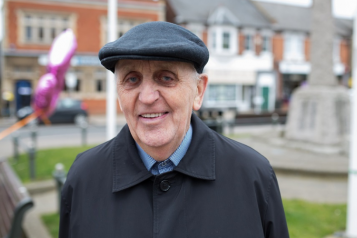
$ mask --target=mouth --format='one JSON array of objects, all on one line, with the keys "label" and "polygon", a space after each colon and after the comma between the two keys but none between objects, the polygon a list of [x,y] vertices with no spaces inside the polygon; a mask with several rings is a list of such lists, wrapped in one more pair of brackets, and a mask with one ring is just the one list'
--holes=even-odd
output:
[{"label": "mouth", "polygon": [[168,113],[169,112],[164,112],[162,113],[147,113],[139,115],[140,117],[148,119],[152,119],[160,117]]}]

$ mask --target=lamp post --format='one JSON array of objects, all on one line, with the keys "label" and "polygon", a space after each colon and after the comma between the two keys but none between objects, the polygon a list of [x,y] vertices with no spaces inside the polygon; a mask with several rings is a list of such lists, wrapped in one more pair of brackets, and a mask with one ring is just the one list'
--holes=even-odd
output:
[{"label": "lamp post", "polygon": [[[116,134],[116,90],[114,74],[108,70],[107,73],[107,81],[106,88],[107,92],[106,103],[106,134],[107,140],[112,139]],[[117,0],[108,0],[108,26],[107,24],[108,42],[116,41],[117,36]]]},{"label": "lamp post", "polygon": [[351,128],[350,151],[350,159],[348,179],[348,196],[347,213],[346,236],[352,238],[357,238],[357,145],[356,147],[357,139],[357,122],[356,124],[357,116],[357,13],[355,13],[354,25],[353,34],[353,42],[352,46],[353,48],[352,52],[353,56],[352,74],[353,82],[352,90],[351,113]]}]

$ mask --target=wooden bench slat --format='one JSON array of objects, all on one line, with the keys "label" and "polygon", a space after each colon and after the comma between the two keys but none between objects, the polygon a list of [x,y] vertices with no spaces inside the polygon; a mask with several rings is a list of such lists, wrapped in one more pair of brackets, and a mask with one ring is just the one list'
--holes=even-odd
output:
[{"label": "wooden bench slat", "polygon": [[33,206],[33,202],[29,195],[12,169],[7,163],[7,162],[0,159],[0,238],[5,238],[3,237],[11,238],[18,237],[22,232],[22,223],[23,217],[26,211]]}]

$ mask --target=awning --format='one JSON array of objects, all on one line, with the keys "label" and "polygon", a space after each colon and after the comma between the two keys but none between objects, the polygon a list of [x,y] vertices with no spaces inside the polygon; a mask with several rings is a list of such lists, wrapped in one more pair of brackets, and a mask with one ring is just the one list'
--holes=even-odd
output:
[{"label": "awning", "polygon": [[252,71],[248,71],[228,70],[207,69],[205,72],[208,76],[208,82],[211,84],[231,84],[250,85],[255,85],[256,81],[256,72]]}]

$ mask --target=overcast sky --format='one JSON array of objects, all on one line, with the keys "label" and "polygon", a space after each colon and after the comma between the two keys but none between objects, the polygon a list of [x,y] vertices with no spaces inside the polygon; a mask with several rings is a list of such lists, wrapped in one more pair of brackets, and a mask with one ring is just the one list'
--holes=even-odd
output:
[{"label": "overcast sky", "polygon": [[[356,13],[357,7],[357,0],[332,0],[333,4],[333,11],[334,15],[338,17],[349,18],[353,18],[354,14]],[[255,1],[274,2],[283,3],[295,5],[304,6],[311,6],[312,0],[257,0]]]}]

